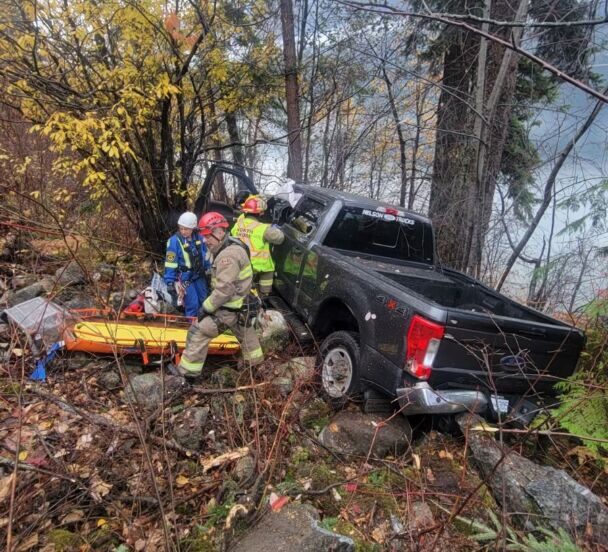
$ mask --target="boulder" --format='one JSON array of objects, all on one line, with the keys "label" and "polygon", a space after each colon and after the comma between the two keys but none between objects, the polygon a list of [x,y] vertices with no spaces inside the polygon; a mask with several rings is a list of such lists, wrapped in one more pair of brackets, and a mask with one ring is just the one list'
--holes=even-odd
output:
[{"label": "boulder", "polygon": [[319,516],[315,508],[307,504],[289,504],[277,512],[271,511],[264,516],[259,523],[247,532],[235,545],[230,548],[231,552],[267,552],[271,550],[275,552],[317,552],[321,551],[344,552],[350,552],[355,550],[354,543],[350,538],[325,530],[319,526]]},{"label": "boulder", "polygon": [[289,344],[291,335],[289,327],[284,317],[279,311],[273,310],[265,310],[258,316],[259,326],[259,337],[261,346],[265,354],[283,350]]},{"label": "boulder", "polygon": [[297,357],[293,358],[287,363],[287,367],[292,376],[295,381],[308,382],[314,379],[316,371],[316,357],[312,356],[305,357]]},{"label": "boulder", "polygon": [[408,519],[409,525],[419,531],[432,527],[435,523],[434,516],[429,506],[426,502],[416,501],[411,504],[411,506]]},{"label": "boulder", "polygon": [[386,422],[387,417],[377,414],[366,414],[361,412],[344,410],[335,415],[319,435],[320,442],[335,452],[350,455],[367,456],[370,452],[374,456],[382,458],[390,454],[399,455],[409,450],[412,436],[412,431],[409,423],[403,416],[398,415]]},{"label": "boulder", "polygon": [[208,406],[203,407],[191,407],[175,415],[172,422],[173,434],[175,441],[184,447],[191,450],[200,450],[205,434],[205,427],[210,410]]},{"label": "boulder", "polygon": [[279,376],[271,379],[271,384],[277,388],[280,393],[284,396],[288,396],[292,392],[293,388],[293,380],[288,376]]},{"label": "boulder", "polygon": [[577,482],[565,472],[551,467],[539,465],[515,452],[504,449],[495,439],[493,433],[484,430],[484,422],[480,417],[470,414],[462,414],[456,420],[465,434],[475,464],[490,488],[494,497],[503,507],[515,522],[526,529],[542,526],[555,530],[562,528],[570,533],[574,537],[587,533],[588,527],[597,543],[608,542],[608,509],[599,497]]},{"label": "boulder", "polygon": [[[299,412],[299,421],[302,426],[308,428],[313,428],[314,426],[318,426],[320,421],[330,416],[331,410],[327,403],[318,396],[311,401],[303,405]],[[326,425],[325,421],[322,425]]]},{"label": "boulder", "polygon": [[159,375],[154,373],[146,373],[130,377],[129,381],[130,383],[125,390],[126,399],[132,401],[139,403],[142,407],[152,410],[162,406],[164,400],[170,400],[182,394],[185,390],[187,386],[183,378],[176,376],[164,376],[164,398],[162,393],[163,385],[163,381]]},{"label": "boulder", "polygon": [[236,387],[239,375],[238,371],[230,367],[226,366],[222,366],[216,370],[211,374],[210,380],[213,385],[219,388],[231,388]]},{"label": "boulder", "polygon": [[56,271],[55,276],[56,282],[61,286],[67,286],[83,284],[87,281],[87,275],[81,266],[76,261],[72,260],[65,266],[61,267]]},{"label": "boulder", "polygon": [[9,307],[22,303],[50,292],[54,287],[54,282],[49,278],[45,277],[30,285],[16,291],[10,290],[5,293],[0,302],[8,304]]},{"label": "boulder", "polygon": [[111,390],[119,388],[121,384],[120,374],[112,370],[108,370],[101,373],[97,378],[97,383],[102,387],[108,390]]},{"label": "boulder", "polygon": [[238,459],[235,465],[233,474],[238,484],[243,484],[248,482],[253,476],[255,472],[256,465],[255,461],[253,457],[248,455]]}]

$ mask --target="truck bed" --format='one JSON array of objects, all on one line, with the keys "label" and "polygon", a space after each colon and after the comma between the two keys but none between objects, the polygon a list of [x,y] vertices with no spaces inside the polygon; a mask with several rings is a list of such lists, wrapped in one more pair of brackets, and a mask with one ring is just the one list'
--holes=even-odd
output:
[{"label": "truck bed", "polygon": [[446,332],[434,362],[432,375],[429,382],[434,388],[484,388],[493,392],[527,394],[554,393],[553,386],[556,382],[573,374],[584,343],[584,336],[579,330],[518,303],[486,287],[465,275],[449,270],[444,270],[403,262],[351,255],[346,252],[339,252],[356,259],[359,267],[372,271],[400,285],[405,293],[421,296],[426,301],[442,307]]},{"label": "truck bed", "polygon": [[518,304],[503,296],[490,290],[461,274],[452,274],[448,271],[440,272],[431,268],[421,268],[392,262],[388,263],[375,259],[358,259],[362,265],[369,269],[379,273],[411,291],[443,307],[518,319],[539,323],[561,323],[533,310]]}]

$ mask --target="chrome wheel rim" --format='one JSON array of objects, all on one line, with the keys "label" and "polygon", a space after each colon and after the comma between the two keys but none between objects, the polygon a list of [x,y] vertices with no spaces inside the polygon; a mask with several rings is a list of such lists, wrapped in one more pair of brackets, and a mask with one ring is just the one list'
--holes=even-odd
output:
[{"label": "chrome wheel rim", "polygon": [[330,397],[335,398],[341,398],[345,396],[351,384],[353,376],[353,364],[350,356],[347,350],[341,347],[337,347],[330,350],[324,357],[322,369],[322,380],[323,388]]}]

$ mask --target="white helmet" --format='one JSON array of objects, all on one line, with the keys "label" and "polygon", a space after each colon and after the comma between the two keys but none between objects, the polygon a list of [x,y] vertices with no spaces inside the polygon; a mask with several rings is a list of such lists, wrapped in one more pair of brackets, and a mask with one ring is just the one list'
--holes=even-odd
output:
[{"label": "white helmet", "polygon": [[178,225],[189,229],[193,229],[197,227],[198,221],[196,215],[192,212],[188,212],[182,213],[178,220]]}]

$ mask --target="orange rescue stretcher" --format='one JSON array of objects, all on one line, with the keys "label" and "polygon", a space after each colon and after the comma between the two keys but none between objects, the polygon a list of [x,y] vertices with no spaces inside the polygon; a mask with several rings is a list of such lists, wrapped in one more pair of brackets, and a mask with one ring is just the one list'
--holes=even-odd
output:
[{"label": "orange rescue stretcher", "polygon": [[[66,350],[102,354],[140,354],[145,365],[149,362],[148,355],[166,355],[177,356],[184,350],[188,329],[192,322],[192,318],[176,315],[133,313],[121,313],[117,315],[113,311],[96,309],[80,309],[70,311],[77,320],[67,326],[63,335]],[[237,339],[229,332],[225,332],[212,340],[207,354],[214,355],[233,355],[241,350]]]}]

